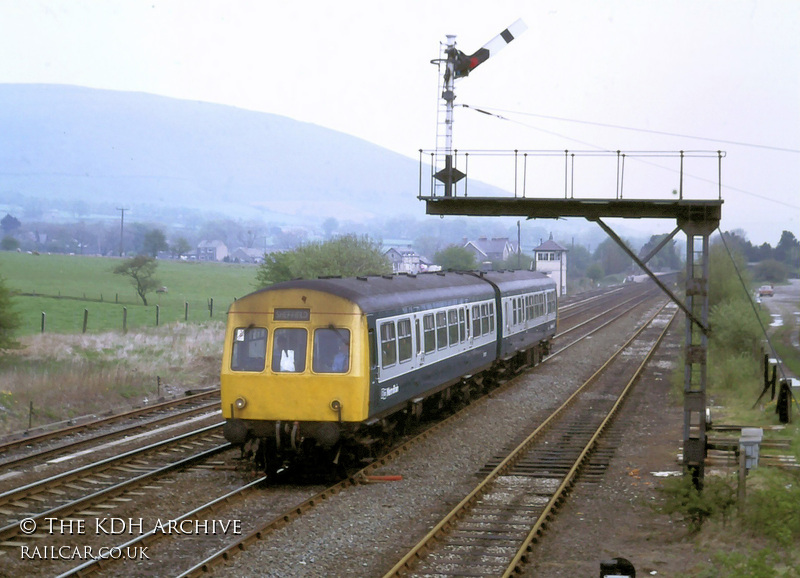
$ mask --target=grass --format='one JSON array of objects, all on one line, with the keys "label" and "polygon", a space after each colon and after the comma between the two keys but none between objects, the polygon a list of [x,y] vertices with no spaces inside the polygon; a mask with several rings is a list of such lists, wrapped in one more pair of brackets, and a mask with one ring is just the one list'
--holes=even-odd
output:
[{"label": "grass", "polygon": [[24,349],[5,354],[0,365],[0,432],[5,433],[26,430],[30,421],[33,427],[137,404],[146,399],[153,400],[160,395],[179,394],[186,390],[218,385],[224,329],[222,320],[194,324],[180,323],[143,330],[125,335],[119,332],[85,335],[66,335],[40,334],[23,338]]},{"label": "grass", "polygon": [[[770,578],[774,576],[800,577],[800,554],[794,546],[800,541],[800,472],[762,466],[750,471],[747,477],[747,500],[744,509],[734,499],[738,483],[736,467],[707,467],[703,494],[693,493],[688,478],[665,482],[662,489],[666,496],[664,512],[683,517],[697,533],[692,537],[697,548],[708,552],[711,563],[692,574],[701,577],[721,576]],[[768,394],[753,408],[763,388],[763,372],[760,366],[762,354],[750,348],[718,342],[733,326],[741,328],[743,315],[724,314],[730,326],[719,320],[710,343],[709,353],[707,395],[714,422],[755,427],[780,426],[775,404]],[[761,447],[761,454],[775,453],[792,454],[800,460],[800,411],[792,405],[793,422],[781,429],[765,431],[765,440],[790,440],[790,447],[776,450]],[[789,344],[789,327],[776,329],[771,339],[784,363],[795,372],[800,368],[800,353]],[[683,363],[673,374],[673,400],[680,405],[683,397]],[[723,434],[713,431],[715,438]]]},{"label": "grass", "polygon": [[[45,332],[69,334],[83,332],[84,310],[88,311],[87,332],[123,331],[123,309],[127,309],[127,329],[155,327],[158,314],[159,325],[185,320],[186,306],[188,302],[188,321],[195,323],[224,318],[227,309],[234,300],[254,290],[256,268],[251,265],[173,261],[159,261],[156,276],[168,289],[168,293],[152,293],[148,295],[148,306],[143,305],[129,279],[111,272],[120,259],[61,255],[36,255],[12,252],[0,252],[0,272],[9,290],[15,293],[14,306],[19,311],[22,322],[18,337],[42,332],[42,313],[45,313]],[[209,310],[209,303],[213,298],[213,317]]]}]

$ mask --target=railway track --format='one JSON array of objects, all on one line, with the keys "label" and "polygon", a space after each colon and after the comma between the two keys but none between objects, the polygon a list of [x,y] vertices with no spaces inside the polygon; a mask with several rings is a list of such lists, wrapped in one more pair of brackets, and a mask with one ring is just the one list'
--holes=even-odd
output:
[{"label": "railway track", "polygon": [[[40,531],[48,518],[65,518],[90,507],[100,501],[126,501],[123,495],[166,473],[202,461],[230,448],[230,444],[224,441],[220,423],[209,426],[56,475],[0,494],[0,513],[4,521],[0,527],[0,547],[19,547],[21,540],[34,540],[44,536]],[[32,527],[38,531],[29,531]]]},{"label": "railway track", "polygon": [[[65,571],[64,575],[84,575],[98,570],[128,573],[150,573],[179,575],[198,575],[279,529],[290,524],[318,506],[329,502],[332,497],[343,492],[347,488],[367,482],[372,472],[387,465],[417,443],[429,437],[442,427],[446,427],[447,422],[441,422],[414,439],[406,441],[366,469],[330,488],[305,488],[301,491],[271,488],[266,493],[261,487],[262,479],[257,478],[230,491],[223,491],[205,503],[182,512],[170,515],[170,520],[211,521],[215,519],[241,520],[245,526],[238,535],[225,534],[222,541],[183,535],[175,535],[148,531],[127,540],[115,541],[117,548],[146,547],[156,554],[162,548],[171,552],[154,555],[155,565],[149,568],[143,561],[132,569],[127,564],[122,569],[114,567],[122,561],[108,558],[88,561]],[[251,513],[242,513],[243,504],[254,500],[261,504],[259,516],[254,521]],[[167,570],[163,561],[173,559],[175,547],[183,551],[181,564]],[[575,313],[591,303],[603,310],[610,309],[596,296],[590,303],[572,305]],[[583,339],[600,329],[586,324],[570,334],[583,333]],[[136,491],[123,490],[116,496],[135,500]],[[7,544],[19,547],[20,541],[28,538],[17,536],[6,540]],[[89,506],[76,506],[76,511],[92,512]],[[626,306],[634,309],[640,303],[632,299]],[[97,499],[112,500],[112,492]],[[469,408],[478,408],[479,402],[471,404]],[[31,503],[31,497],[21,499]],[[208,499],[208,490],[202,490]],[[68,514],[56,514],[62,518]],[[457,415],[450,420],[459,420]],[[183,467],[192,467],[190,462]],[[621,316],[617,311],[615,317]]]},{"label": "railway track", "polygon": [[[215,518],[231,520],[241,517],[242,504],[252,499],[264,505],[258,507],[266,521],[254,526],[250,525],[238,536],[228,535],[226,540],[205,536],[180,536],[180,547],[189,558],[191,552],[198,552],[197,561],[186,570],[186,565],[168,566],[168,575],[198,576],[209,571],[215,566],[228,560],[232,556],[260,541],[322,504],[328,503],[333,497],[351,487],[367,482],[372,472],[385,466],[439,429],[446,426],[447,422],[460,419],[460,415],[455,415],[414,438],[406,441],[383,458],[347,479],[310,497],[307,492],[280,511],[274,510],[274,504],[281,503],[282,493],[276,499],[274,488],[265,493],[260,487],[261,478],[232,491],[211,500],[206,504],[175,517],[176,522],[195,520],[207,523]],[[174,550],[176,537],[153,531],[114,546],[119,549],[135,548],[146,544],[154,559],[160,561],[157,568],[164,570],[165,559],[174,558],[165,552]],[[63,574],[63,576],[84,575],[118,565],[120,561],[107,558],[89,561]],[[598,327],[588,328],[584,327],[584,335],[576,339],[586,338],[597,332]],[[151,572],[150,566],[137,563],[136,571]],[[626,304],[629,309],[639,307],[642,301],[634,300]],[[607,313],[617,319],[621,313],[614,311]],[[114,572],[128,572],[115,567]],[[479,404],[475,403],[469,407],[473,410]],[[134,563],[129,561],[121,561],[126,565]]]},{"label": "railway track", "polygon": [[[128,435],[138,428],[142,429],[168,421],[171,416],[194,415],[218,404],[219,390],[211,390],[126,411],[59,428],[14,433],[7,436],[0,444],[0,470],[53,455],[61,451],[71,451],[78,447],[111,438],[116,434]],[[105,431],[115,423],[136,420],[136,424]],[[47,444],[68,440],[54,447]],[[95,430],[104,430],[95,434]]]},{"label": "railway track", "polygon": [[[664,306],[602,367],[594,374],[549,418],[506,454],[498,456],[484,467],[485,478],[392,568],[385,576],[476,575],[511,576],[519,571],[549,522],[566,499],[579,474],[644,367],[660,343],[675,315],[675,308]],[[643,361],[636,349],[647,349]],[[621,375],[626,378],[620,386]]]}]

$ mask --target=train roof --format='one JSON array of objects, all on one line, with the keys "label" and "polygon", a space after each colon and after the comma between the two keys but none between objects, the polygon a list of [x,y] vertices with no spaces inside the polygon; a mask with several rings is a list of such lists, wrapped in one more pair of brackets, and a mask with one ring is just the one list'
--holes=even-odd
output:
[{"label": "train roof", "polygon": [[300,279],[278,283],[255,292],[245,298],[269,292],[290,289],[309,289],[332,294],[354,302],[367,314],[381,311],[404,310],[422,305],[441,304],[452,304],[494,297],[493,284],[498,286],[503,294],[513,294],[540,288],[555,287],[555,282],[541,272],[522,271],[463,272],[440,272],[411,275],[406,274],[341,278]]}]

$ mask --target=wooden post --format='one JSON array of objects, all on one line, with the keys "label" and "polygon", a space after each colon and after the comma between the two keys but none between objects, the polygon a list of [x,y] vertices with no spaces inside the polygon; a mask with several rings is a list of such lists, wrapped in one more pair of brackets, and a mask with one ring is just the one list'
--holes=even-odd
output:
[{"label": "wooden post", "polygon": [[185,321],[188,321],[188,316],[189,306],[188,301],[184,303],[185,307],[185,311],[184,315]]},{"label": "wooden post", "polygon": [[739,453],[738,487],[738,495],[739,511],[740,517],[744,513],[746,498],[746,478],[747,474],[746,461],[746,452],[740,444],[738,453]]},{"label": "wooden post", "polygon": [[157,328],[159,326],[160,310],[160,305],[157,304],[156,307],[156,324]]},{"label": "wooden post", "polygon": [[46,320],[46,314],[47,313],[43,312],[41,314],[41,333],[43,333],[45,332]]},{"label": "wooden post", "polygon": [[30,401],[29,408],[29,420],[28,428],[29,430],[32,426],[32,416],[34,412],[33,409],[33,401]]},{"label": "wooden post", "polygon": [[84,309],[83,323],[82,332],[85,334],[87,330],[88,319],[88,315],[89,315],[88,309]]},{"label": "wooden post", "polygon": [[127,333],[127,307],[123,307],[123,333]]}]

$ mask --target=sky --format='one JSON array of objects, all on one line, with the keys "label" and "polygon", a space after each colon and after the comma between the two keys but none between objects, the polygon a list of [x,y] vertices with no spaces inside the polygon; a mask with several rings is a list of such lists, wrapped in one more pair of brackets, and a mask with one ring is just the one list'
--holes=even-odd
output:
[{"label": "sky", "polygon": [[[347,133],[412,158],[436,146],[440,72],[434,63],[448,34],[454,35],[458,48],[469,55],[521,17],[528,29],[455,86],[457,106],[453,126],[453,146],[460,150],[535,150],[630,151],[625,188],[646,198],[668,198],[678,181],[676,159],[637,159],[634,151],[722,150],[722,230],[743,229],[752,243],[776,245],[784,229],[800,235],[800,3],[795,0],[423,0],[307,0],[299,2],[264,0],[0,0],[0,83],[45,83],[139,92],[228,105],[280,115]],[[574,170],[575,196],[616,196],[616,158],[584,159],[579,154]],[[717,198],[717,155],[704,159],[686,159],[684,185],[687,196]],[[548,177],[551,166],[540,165],[525,176],[532,195],[561,196],[564,187]],[[486,163],[472,165],[469,178],[509,187],[514,171]]]}]

